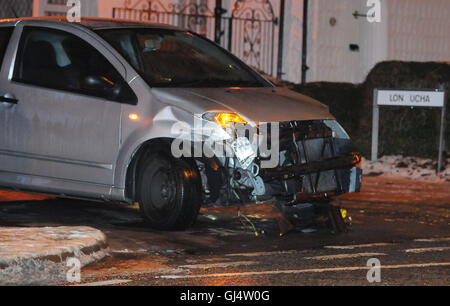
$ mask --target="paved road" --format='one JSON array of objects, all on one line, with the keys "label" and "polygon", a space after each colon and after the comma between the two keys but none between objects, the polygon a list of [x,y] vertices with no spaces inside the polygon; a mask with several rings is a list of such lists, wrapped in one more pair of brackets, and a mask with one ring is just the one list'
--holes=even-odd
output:
[{"label": "paved road", "polygon": [[[321,222],[304,231],[295,231],[281,237],[270,204],[246,208],[245,213],[254,223],[260,235],[256,237],[250,227],[242,225],[241,219],[237,217],[237,209],[204,209],[195,227],[187,232],[158,232],[147,229],[135,207],[55,199],[4,192],[0,192],[0,226],[36,226],[87,225],[100,229],[107,235],[111,256],[100,262],[82,269],[82,284],[108,285],[376,285],[450,285],[450,183],[425,183],[400,179],[374,178],[365,178],[363,194],[341,197],[337,203],[348,209],[353,224],[351,232],[337,235],[331,234]],[[381,266],[381,282],[368,283],[367,276],[369,270],[368,259],[378,259]]]}]

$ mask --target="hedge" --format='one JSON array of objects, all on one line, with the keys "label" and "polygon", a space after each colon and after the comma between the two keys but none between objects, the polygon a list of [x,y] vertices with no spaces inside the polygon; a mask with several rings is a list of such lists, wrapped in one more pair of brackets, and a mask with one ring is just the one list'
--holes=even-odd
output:
[{"label": "hedge", "polygon": [[[446,126],[446,148],[448,152],[450,141],[450,109],[449,105],[450,89],[450,64],[431,62],[425,63],[390,61],[377,64],[368,75],[364,83],[360,84],[320,82],[297,85],[293,86],[293,90],[312,97],[328,105],[333,114],[349,133],[358,149],[362,152],[364,156],[370,157],[371,145],[372,117],[373,94],[375,88],[383,89],[432,89],[439,88],[439,84],[445,84],[447,101]],[[436,108],[381,107],[380,113],[379,155],[399,155],[436,158],[438,152],[441,110]]]}]

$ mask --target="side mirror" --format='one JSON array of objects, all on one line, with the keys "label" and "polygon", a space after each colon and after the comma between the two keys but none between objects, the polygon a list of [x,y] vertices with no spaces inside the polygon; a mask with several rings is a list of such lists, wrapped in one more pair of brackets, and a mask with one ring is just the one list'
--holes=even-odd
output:
[{"label": "side mirror", "polygon": [[116,100],[120,95],[122,86],[118,83],[115,83],[102,76],[86,76],[83,81],[83,89],[92,92],[92,94],[106,98],[112,100]]},{"label": "side mirror", "polygon": [[101,97],[113,101],[118,101],[123,103],[134,104],[134,106],[137,102],[137,97],[125,81],[113,82],[104,77],[100,76],[88,76],[83,79],[82,89],[86,91],[90,94],[94,96]]},{"label": "side mirror", "polygon": [[105,90],[113,88],[115,84],[113,83],[108,82],[108,80],[100,76],[88,76],[84,78],[83,82],[83,86],[85,89],[92,90]]}]

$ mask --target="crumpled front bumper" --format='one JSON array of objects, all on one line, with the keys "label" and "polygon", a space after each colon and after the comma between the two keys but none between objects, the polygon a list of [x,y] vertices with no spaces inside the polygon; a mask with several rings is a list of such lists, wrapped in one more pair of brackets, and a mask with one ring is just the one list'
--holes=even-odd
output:
[{"label": "crumpled front bumper", "polygon": [[[260,151],[252,158],[250,167],[242,166],[242,160],[246,158],[223,158],[218,160],[217,166],[211,165],[212,160],[206,159],[199,169],[204,169],[203,175],[208,184],[206,188],[209,201],[215,203],[219,198],[219,203],[226,205],[234,203],[250,202],[263,203],[270,200],[287,205],[325,200],[337,195],[352,192],[359,192],[361,188],[362,171],[359,167],[361,158],[359,154],[355,153],[348,136],[336,133],[322,121],[306,121],[308,122],[280,123],[279,136],[270,129],[267,138],[272,155]],[[246,145],[244,141],[242,146],[248,149],[250,141]],[[278,145],[273,139],[279,139]],[[268,164],[276,166],[264,167]],[[223,175],[220,174],[223,168]]]},{"label": "crumpled front bumper", "polygon": [[359,167],[361,159],[359,153],[353,153],[354,149],[348,137],[336,137],[331,128],[327,127],[323,122],[301,122],[295,125],[291,124],[280,131],[280,164],[274,168],[261,169],[261,176],[265,182],[266,196],[274,196],[289,203],[305,203],[309,201],[326,199],[338,195],[351,192],[359,192],[361,188],[362,171]]},{"label": "crumpled front bumper", "polygon": [[290,166],[288,167],[280,167],[269,169],[264,169],[264,173],[265,177],[270,178],[285,178],[294,177],[299,175],[303,175],[315,172],[320,172],[330,170],[338,169],[353,168],[359,162],[360,158],[358,154],[354,153],[342,156],[334,157],[322,160],[312,161],[308,163]]},{"label": "crumpled front bumper", "polygon": [[[316,200],[325,199],[342,194],[360,192],[362,180],[362,170],[358,167],[359,155],[355,154],[351,154],[307,163],[288,167],[281,167],[270,169],[264,169],[262,175],[266,183],[266,190],[274,195],[284,194],[289,198],[291,194],[295,195],[294,201],[298,203]],[[284,190],[275,188],[280,182]],[[301,191],[297,186],[302,185]]]}]

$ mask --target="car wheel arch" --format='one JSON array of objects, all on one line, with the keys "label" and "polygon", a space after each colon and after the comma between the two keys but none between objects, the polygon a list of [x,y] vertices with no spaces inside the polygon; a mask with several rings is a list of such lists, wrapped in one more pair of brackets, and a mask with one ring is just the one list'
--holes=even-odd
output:
[{"label": "car wheel arch", "polygon": [[[128,164],[126,172],[125,185],[125,197],[132,200],[134,203],[137,199],[136,193],[137,189],[137,182],[139,175],[139,166],[146,160],[147,156],[153,153],[158,152],[163,152],[167,154],[171,154],[171,146],[173,139],[161,137],[162,138],[158,138],[150,139],[142,143],[137,147]],[[198,168],[193,158],[185,158],[186,162],[187,161],[198,170]]]}]

